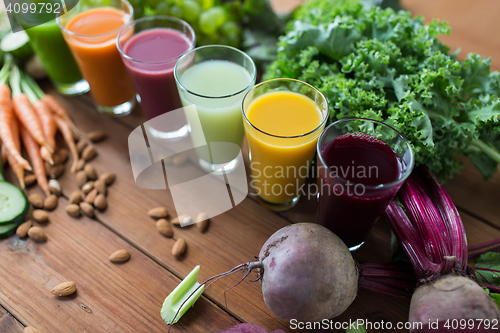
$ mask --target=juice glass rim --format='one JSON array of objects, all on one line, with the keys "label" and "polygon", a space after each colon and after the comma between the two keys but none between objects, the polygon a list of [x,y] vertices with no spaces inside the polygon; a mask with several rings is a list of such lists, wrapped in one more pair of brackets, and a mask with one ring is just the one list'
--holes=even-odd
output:
[{"label": "juice glass rim", "polygon": [[388,128],[395,132],[402,140],[408,148],[408,150],[410,153],[410,162],[407,166],[407,168],[403,174],[403,176],[394,181],[388,183],[384,183],[376,185],[367,185],[360,183],[354,182],[350,182],[355,185],[359,184],[364,186],[364,188],[372,190],[376,190],[393,187],[402,183],[408,178],[412,171],[415,163],[414,154],[413,150],[410,144],[406,138],[398,131],[391,126],[384,123],[380,121],[368,118],[361,118],[351,117],[337,120],[325,128],[318,139],[316,146],[317,146],[317,155],[320,160],[322,165],[326,167],[329,173],[332,174],[337,178],[345,182],[349,181],[348,180],[336,174],[324,160],[320,148],[320,144],[323,137],[331,127],[340,123],[349,121],[358,120],[363,120],[373,122],[379,124]]},{"label": "juice glass rim", "polygon": [[[192,27],[185,21],[181,19],[175,17],[164,15],[155,15],[153,16],[148,16],[137,19],[127,23],[121,27],[121,30],[118,35],[116,42],[117,48],[121,55],[128,60],[140,63],[151,64],[160,64],[170,62],[181,57],[188,52],[192,50],[196,43],[196,35]],[[193,37],[190,45],[188,50],[177,56],[169,59],[158,61],[147,61],[136,59],[126,54],[120,45],[120,38],[125,31],[127,29],[133,25],[147,21],[152,21],[154,20],[175,21],[187,27],[191,33]],[[144,31],[161,28],[162,27],[155,27],[153,28],[142,31]]]},{"label": "juice glass rim", "polygon": [[[310,84],[306,82],[300,80],[288,78],[275,78],[277,79],[272,79],[264,81],[256,85],[246,93],[242,100],[242,105],[241,109],[242,111],[243,117],[248,124],[253,128],[258,131],[268,136],[278,138],[288,139],[299,138],[307,136],[316,132],[321,128],[322,128],[328,119],[328,108],[329,110],[328,102],[324,95],[316,88]],[[253,124],[249,120],[246,115],[245,111],[244,104],[246,98],[250,92],[265,84],[272,82],[276,82],[277,81],[284,81],[297,82],[303,84],[312,88],[315,92],[319,94],[324,101],[326,105],[324,118],[318,126],[314,129],[306,133],[298,135],[290,136],[282,136],[268,133],[258,128]]]},{"label": "juice glass rim", "polygon": [[[249,55],[242,51],[236,48],[226,45],[204,45],[191,50],[183,54],[179,59],[175,65],[174,70],[174,77],[177,84],[183,89],[187,92],[191,94],[202,98],[215,99],[220,99],[232,97],[242,93],[254,84],[256,78],[257,72],[255,64],[253,60]],[[252,64],[253,74],[248,84],[242,89],[234,93],[228,95],[218,96],[209,96],[196,93],[187,88],[181,83],[179,78],[177,74],[177,69],[179,64],[184,57],[188,57],[188,55],[195,52],[207,48],[215,48],[226,49],[234,51],[244,56]]]},{"label": "juice glass rim", "polygon": [[[130,13],[126,13],[127,18],[123,25],[113,30],[104,33],[96,34],[84,34],[76,33],[68,29],[61,23],[60,19],[61,15],[67,14],[72,11],[65,13],[59,12],[56,16],[56,21],[61,30],[65,33],[72,36],[79,37],[88,38],[92,38],[105,37],[106,35],[110,35],[118,32],[126,25],[130,23],[133,19],[134,14],[134,10],[131,4],[126,0],[120,0],[121,3],[125,3]],[[98,8],[107,8],[105,7],[116,8],[111,6],[95,6],[97,7],[92,7],[86,10],[81,12],[82,13],[88,10]],[[76,8],[75,6],[72,10]],[[79,15],[79,13],[75,15]]]}]

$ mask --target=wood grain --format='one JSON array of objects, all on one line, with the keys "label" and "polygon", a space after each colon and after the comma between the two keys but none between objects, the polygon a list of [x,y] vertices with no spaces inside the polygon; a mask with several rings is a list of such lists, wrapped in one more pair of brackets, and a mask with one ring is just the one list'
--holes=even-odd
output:
[{"label": "wood grain", "polygon": [[[85,217],[74,219],[69,217],[64,210],[66,200],[61,198],[57,209],[49,214],[51,222],[42,226],[49,240],[45,243],[36,243],[29,239],[21,239],[16,236],[0,241],[0,261],[3,267],[10,267],[0,271],[0,301],[5,308],[22,322],[46,332],[135,332],[138,328],[146,327],[155,332],[165,331],[168,327],[162,320],[159,313],[164,299],[181,281],[124,240],[96,221]],[[215,331],[237,324],[236,320],[202,297],[196,304],[196,311],[191,311],[174,327],[173,332],[206,332],[208,326]],[[64,281],[74,281],[77,286],[77,293],[71,296],[59,298],[49,293],[52,288]],[[119,249],[127,249],[131,255],[131,260],[123,264],[113,264],[108,259],[109,255]],[[36,187],[33,191],[39,191]]]},{"label": "wood grain", "polygon": [[458,57],[463,60],[469,52],[477,53],[483,56],[492,58],[492,67],[496,70],[500,69],[500,41],[497,37],[500,33],[500,25],[498,25],[498,14],[500,10],[500,2],[493,0],[484,0],[480,1],[468,0],[401,0],[402,7],[410,11],[415,15],[420,15],[424,17],[426,22],[430,22],[434,19],[448,22],[451,28],[451,35],[445,35],[440,38],[444,43],[450,47],[452,52],[459,48],[462,50]]},{"label": "wood grain", "polygon": [[5,333],[23,333],[24,329],[24,326],[18,321],[8,312],[2,307],[0,305],[0,332]]}]

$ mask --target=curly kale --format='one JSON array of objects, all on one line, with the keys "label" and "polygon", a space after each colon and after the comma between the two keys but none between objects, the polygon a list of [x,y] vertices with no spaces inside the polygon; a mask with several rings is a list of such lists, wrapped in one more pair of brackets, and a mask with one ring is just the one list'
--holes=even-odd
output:
[{"label": "curly kale", "polygon": [[308,82],[319,89],[329,101],[330,113],[330,122],[347,117],[365,117],[383,121],[399,130],[410,142],[415,152],[416,163],[428,165],[443,182],[451,178],[463,166],[457,159],[457,155],[466,155],[487,179],[492,176],[500,162],[500,77],[498,72],[490,72],[490,60],[471,53],[465,61],[456,60],[456,54],[449,54],[449,49],[437,39],[439,35],[451,33],[448,24],[435,21],[425,25],[421,17],[412,18],[408,12],[363,5],[357,0],[330,1],[326,0],[312,0],[307,2],[295,12],[284,36],[280,37],[278,48],[278,58],[267,69],[263,79],[282,77],[294,78]]}]

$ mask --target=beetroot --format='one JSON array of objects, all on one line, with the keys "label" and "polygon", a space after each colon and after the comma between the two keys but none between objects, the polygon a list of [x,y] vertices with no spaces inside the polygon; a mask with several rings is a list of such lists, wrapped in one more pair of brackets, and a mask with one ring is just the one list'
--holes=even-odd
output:
[{"label": "beetroot", "polygon": [[258,264],[263,296],[267,307],[278,317],[285,320],[295,319],[299,321],[320,321],[326,318],[332,318],[344,312],[357,296],[358,274],[355,263],[347,247],[334,233],[320,225],[309,223],[298,223],[280,229],[268,239],[260,251]]},{"label": "beetroot", "polygon": [[[390,203],[386,210],[386,215],[391,226],[419,279],[421,286],[415,291],[411,301],[409,319],[412,324],[412,333],[467,332],[475,332],[498,331],[500,316],[499,308],[477,282],[468,277],[467,258],[468,249],[464,227],[458,211],[447,193],[429,169],[421,166],[416,168],[401,188],[397,198]],[[496,287],[481,284],[491,289]]]},{"label": "beetroot", "polygon": [[[244,323],[243,324],[239,324],[227,330],[221,331],[217,333],[268,333],[267,331],[258,325],[254,324]],[[284,331],[280,330],[276,330],[271,332],[272,333],[285,333]]]},{"label": "beetroot", "polygon": [[[415,333],[420,332],[431,332],[440,333],[435,327],[430,327],[430,323],[437,323],[442,332],[450,332],[449,328],[452,328],[454,324],[460,327],[460,319],[464,323],[471,319],[469,325],[465,325],[467,329],[482,331],[487,331],[486,326],[479,327],[480,323],[477,319],[488,319],[493,326],[495,318],[498,325],[500,318],[500,314],[497,306],[487,293],[475,282],[465,277],[453,275],[447,275],[432,282],[424,285],[416,290],[411,300],[409,321],[415,323],[415,322],[422,323],[424,327],[411,330]],[[448,319],[456,319],[455,323]]]}]

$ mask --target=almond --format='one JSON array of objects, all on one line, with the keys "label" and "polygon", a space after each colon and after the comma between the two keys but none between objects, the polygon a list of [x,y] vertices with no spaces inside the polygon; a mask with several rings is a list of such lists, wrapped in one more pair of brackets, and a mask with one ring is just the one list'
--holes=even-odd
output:
[{"label": "almond", "polygon": [[99,179],[94,182],[94,187],[98,192],[99,193],[105,195],[107,194],[107,187],[104,181],[104,180]]},{"label": "almond", "polygon": [[116,178],[116,174],[108,172],[100,176],[99,179],[104,181],[107,186],[109,186],[114,182]]},{"label": "almond", "polygon": [[123,249],[122,249],[120,250],[119,250],[110,255],[109,260],[114,263],[122,263],[127,262],[130,258],[130,254],[127,250]]},{"label": "almond", "polygon": [[186,249],[186,243],[184,239],[183,238],[179,238],[175,243],[172,249],[172,255],[177,258],[181,257],[184,253]]},{"label": "almond", "polygon": [[80,139],[76,145],[77,150],[79,154],[82,154],[83,150],[87,147],[88,144],[86,140],[81,139],[81,141]]},{"label": "almond", "polygon": [[69,153],[67,149],[65,148],[61,148],[57,153],[58,157],[59,155],[60,163],[65,163],[67,160],[69,156]]},{"label": "almond", "polygon": [[44,209],[51,211],[55,209],[57,207],[58,203],[58,199],[56,195],[52,194],[51,193],[44,201]]},{"label": "almond", "polygon": [[47,239],[47,237],[43,229],[37,226],[36,226],[29,228],[28,232],[27,232],[29,237],[34,240],[37,241],[46,241]]},{"label": "almond", "polygon": [[60,184],[56,179],[51,179],[48,184],[49,186],[50,192],[56,195],[56,196],[60,196],[62,192]]},{"label": "almond", "polygon": [[42,197],[38,194],[36,193],[32,193],[34,194],[30,194],[28,197],[29,202],[36,208],[42,208],[43,206],[43,201]]},{"label": "almond", "polygon": [[168,215],[168,210],[164,207],[155,207],[157,208],[153,208],[148,211],[148,215],[153,218],[166,218]]},{"label": "almond", "polygon": [[181,225],[181,221],[184,224],[189,224],[192,222],[192,218],[187,214],[183,214],[171,220],[172,224],[179,226]]},{"label": "almond", "polygon": [[98,194],[95,198],[93,203],[95,207],[96,208],[101,211],[105,210],[107,206],[107,201],[106,197],[102,194]]},{"label": "almond", "polygon": [[47,222],[48,220],[48,215],[46,211],[39,209],[35,209],[32,214],[33,218],[36,222],[43,223]]},{"label": "almond", "polygon": [[202,232],[206,231],[207,228],[209,223],[209,218],[207,213],[202,213],[204,212],[200,213],[199,213],[196,219],[196,224],[198,228],[199,231]]},{"label": "almond", "polygon": [[85,163],[86,163],[84,159],[79,159],[77,163],[76,170],[79,171],[84,169]]},{"label": "almond", "polygon": [[57,165],[50,166],[50,167],[48,171],[48,176],[53,179],[59,178],[64,172],[65,168],[65,166],[61,164]]},{"label": "almond", "polygon": [[52,155],[52,159],[53,165],[58,165],[62,164],[61,160],[61,156],[60,158],[59,154],[55,153]]},{"label": "almond", "polygon": [[87,181],[87,174],[82,170],[81,170],[77,172],[75,176],[76,178],[76,184],[80,189]]},{"label": "almond", "polygon": [[92,189],[86,196],[84,200],[85,202],[89,204],[93,204],[94,201],[98,193],[96,189]]},{"label": "almond", "polygon": [[172,162],[174,165],[178,165],[178,166],[182,165],[187,162],[188,156],[186,155],[178,155],[174,157],[173,156]]},{"label": "almond", "polygon": [[90,164],[86,164],[84,167],[84,170],[87,175],[87,178],[93,180],[97,179],[97,174],[94,167]]},{"label": "almond", "polygon": [[16,231],[17,236],[22,237],[26,237],[28,233],[28,230],[31,228],[32,224],[31,220],[29,220],[19,225]]},{"label": "almond", "polygon": [[37,184],[36,176],[32,174],[28,175],[27,175],[24,180],[25,180],[25,185],[27,186],[31,186],[35,184],[36,182]]},{"label": "almond", "polygon": [[23,333],[43,333],[43,332],[35,328],[31,327],[27,326],[29,327],[25,327]]},{"label": "almond", "polygon": [[93,217],[94,215],[94,207],[90,204],[86,202],[82,202],[79,204],[81,209],[84,213],[86,215],[90,217]]},{"label": "almond", "polygon": [[83,150],[81,156],[85,161],[89,161],[95,157],[96,155],[96,151],[94,147],[90,145]]},{"label": "almond", "polygon": [[89,181],[83,185],[82,188],[82,192],[86,195],[91,191],[93,190],[95,185],[94,182],[95,181]]},{"label": "almond", "polygon": [[67,281],[69,282],[64,282],[58,285],[51,290],[51,293],[57,296],[62,297],[71,295],[76,292],[76,284],[71,281]]},{"label": "almond", "polygon": [[90,132],[87,134],[87,138],[93,142],[99,142],[103,140],[106,136],[103,130],[97,130],[95,131]]},{"label": "almond", "polygon": [[83,200],[81,192],[77,191],[74,191],[71,195],[69,199],[69,202],[72,204],[78,204]]},{"label": "almond", "polygon": [[165,219],[159,219],[156,223],[157,230],[163,235],[166,237],[172,237],[173,235],[173,230],[169,222]]},{"label": "almond", "polygon": [[79,217],[80,215],[80,207],[76,204],[70,204],[66,206],[65,209],[68,214],[73,217]]}]

